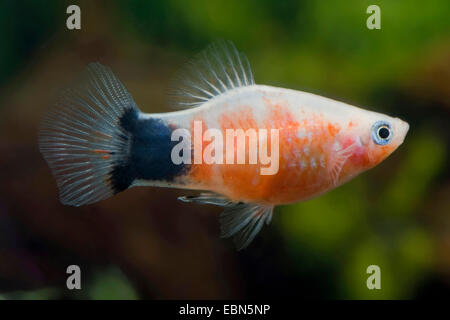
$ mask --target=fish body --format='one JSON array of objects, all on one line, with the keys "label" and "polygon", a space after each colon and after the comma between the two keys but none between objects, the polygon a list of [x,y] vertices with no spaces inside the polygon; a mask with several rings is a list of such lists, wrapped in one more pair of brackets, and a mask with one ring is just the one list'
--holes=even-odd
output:
[{"label": "fish body", "polygon": [[55,175],[60,191],[60,199],[65,204],[78,206],[93,203],[134,186],[156,186],[208,191],[193,197],[180,197],[183,201],[219,205],[225,208],[220,220],[223,237],[233,236],[238,249],[247,247],[264,223],[271,221],[273,206],[306,200],[329,191],[381,162],[402,143],[409,127],[404,121],[305,92],[255,84],[247,59],[230,43],[213,44],[179,74],[172,93],[174,105],[190,108],[169,113],[149,114],[141,112],[129,93],[109,68],[94,63],[88,67],[86,84],[66,93],[56,109],[43,121],[39,137],[40,149]]},{"label": "fish body", "polygon": [[[269,131],[273,129],[279,130],[279,161],[276,175],[261,175],[261,167],[268,167],[260,163],[254,164],[227,164],[225,160],[220,163],[209,164],[205,163],[191,165],[186,174],[177,179],[177,187],[212,191],[226,196],[233,201],[257,202],[275,205],[305,200],[325,192],[347,181],[357,174],[374,166],[387,156],[395,149],[391,146],[374,147],[367,129],[373,123],[387,117],[313,94],[292,90],[260,85],[254,85],[232,90],[207,102],[198,108],[159,115],[147,114],[142,117],[162,119],[167,127],[188,128],[194,137],[194,121],[202,122],[203,132],[209,128],[219,128],[224,138],[228,129],[265,129]],[[339,164],[340,151],[350,147],[352,151],[341,168],[336,168]],[[393,130],[402,129],[404,122],[398,119],[389,118],[394,126]],[[333,169],[340,169],[339,173],[333,176]],[[214,142],[204,142],[205,146]],[[398,143],[403,142],[400,137]]]}]

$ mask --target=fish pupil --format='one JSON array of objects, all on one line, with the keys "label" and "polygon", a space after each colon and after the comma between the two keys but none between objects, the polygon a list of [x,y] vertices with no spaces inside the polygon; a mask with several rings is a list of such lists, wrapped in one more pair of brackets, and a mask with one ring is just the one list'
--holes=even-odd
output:
[{"label": "fish pupil", "polygon": [[381,127],[378,131],[378,134],[381,139],[387,139],[389,137],[390,133],[389,129],[385,127]]}]

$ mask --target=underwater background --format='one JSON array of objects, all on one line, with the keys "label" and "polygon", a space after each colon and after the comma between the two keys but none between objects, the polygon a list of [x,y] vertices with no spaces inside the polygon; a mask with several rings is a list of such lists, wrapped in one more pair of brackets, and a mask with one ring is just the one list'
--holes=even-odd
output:
[{"label": "underwater background", "polygon": [[[450,110],[450,5],[449,0],[368,1],[364,0],[330,1],[269,0],[185,1],[170,0],[70,1],[23,1],[1,0],[0,9],[0,299],[184,299],[273,298],[379,299],[450,298],[450,182],[449,178]],[[272,224],[264,228],[248,249],[236,253],[231,241],[219,239],[218,217],[221,208],[182,203],[176,199],[186,191],[152,188],[134,188],[105,201],[82,208],[65,207],[60,204],[55,182],[37,147],[37,129],[40,121],[62,89],[71,84],[89,62],[97,61],[109,66],[124,84],[143,112],[167,112],[166,93],[172,76],[187,61],[211,42],[219,38],[232,40],[238,49],[247,55],[258,83],[307,91],[401,118],[411,125],[403,145],[380,165],[325,195],[310,201],[276,208]],[[79,265],[82,271],[82,290],[67,290],[68,265]],[[373,3],[381,7],[381,30],[368,30],[366,8]],[[66,9],[72,3],[81,7],[81,30],[68,30]],[[368,290],[366,267],[377,264],[381,269],[381,290]]]}]

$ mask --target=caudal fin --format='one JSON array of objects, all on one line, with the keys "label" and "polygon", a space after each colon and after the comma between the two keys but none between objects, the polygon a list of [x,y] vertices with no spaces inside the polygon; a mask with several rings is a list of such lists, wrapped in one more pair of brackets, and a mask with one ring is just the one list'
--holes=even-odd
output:
[{"label": "caudal fin", "polygon": [[86,73],[87,77],[83,83],[65,92],[54,110],[48,114],[41,124],[39,135],[39,148],[52,171],[58,185],[60,201],[66,205],[79,206],[93,203],[109,197],[116,193],[128,188],[134,179],[128,165],[132,138],[132,134],[123,119],[135,118],[139,111],[137,106],[130,94],[109,68],[97,63],[90,63],[87,68]]}]

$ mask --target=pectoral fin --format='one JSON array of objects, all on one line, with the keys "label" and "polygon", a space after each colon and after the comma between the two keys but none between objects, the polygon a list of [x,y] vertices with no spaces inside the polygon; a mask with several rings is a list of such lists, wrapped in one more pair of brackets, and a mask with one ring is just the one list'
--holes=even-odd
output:
[{"label": "pectoral fin", "polygon": [[272,218],[273,206],[250,203],[238,202],[234,202],[220,195],[209,193],[203,193],[198,196],[188,197],[180,197],[179,200],[186,202],[190,202],[216,205],[224,207],[224,209],[219,218],[221,230],[221,237],[226,238],[233,237],[233,241],[238,251],[239,250],[246,248],[252,241],[261,229],[264,223],[269,224]]},{"label": "pectoral fin", "polygon": [[329,174],[333,185],[335,186],[338,184],[341,171],[344,165],[347,160],[353,153],[357,145],[358,144],[354,143],[344,148],[338,143],[336,143],[333,148],[334,148],[334,154],[329,166]]}]

